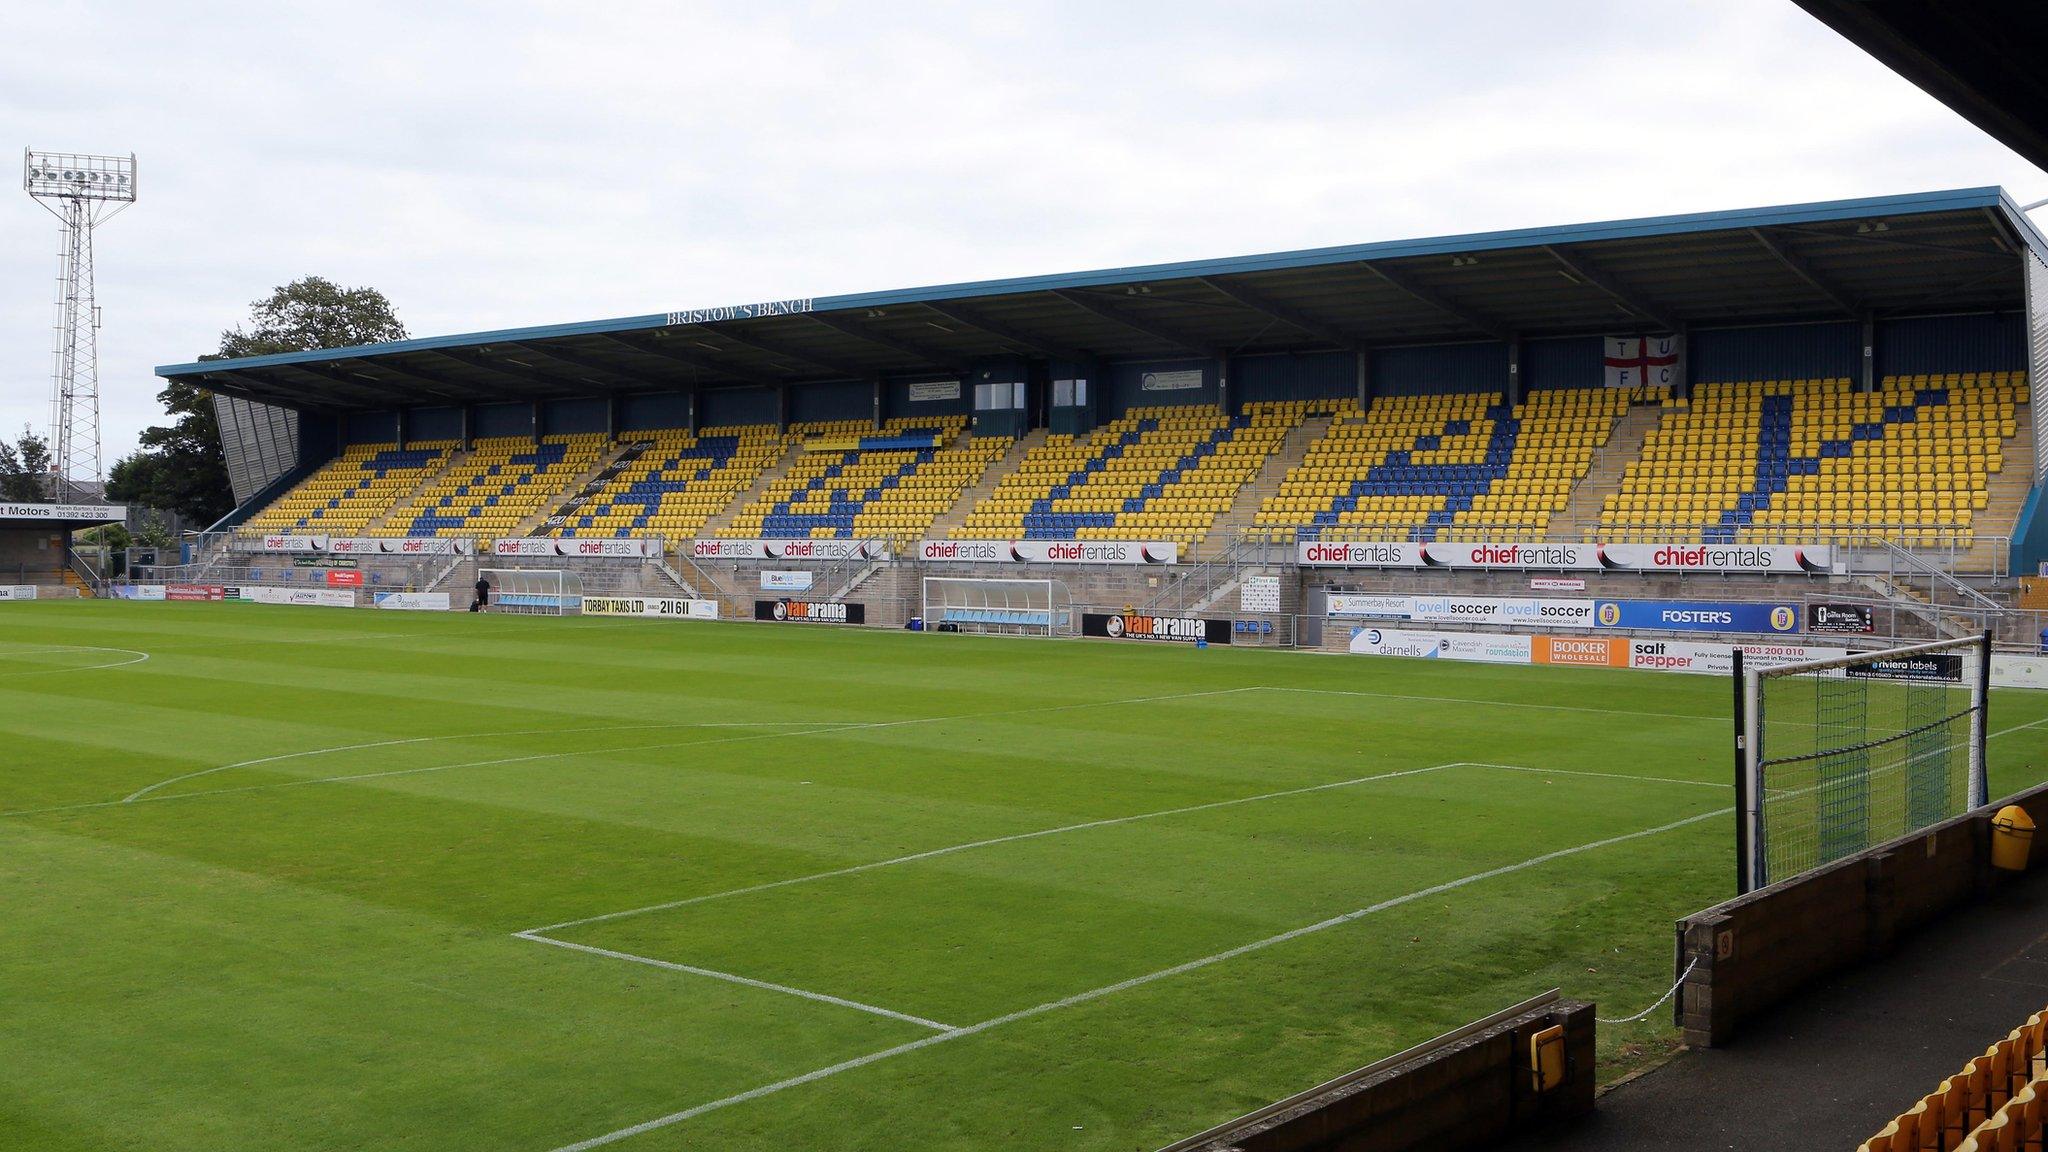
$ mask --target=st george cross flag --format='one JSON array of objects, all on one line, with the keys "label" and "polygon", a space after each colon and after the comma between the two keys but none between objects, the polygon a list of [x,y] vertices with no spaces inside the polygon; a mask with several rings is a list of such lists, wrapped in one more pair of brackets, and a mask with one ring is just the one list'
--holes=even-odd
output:
[{"label": "st george cross flag", "polygon": [[1676,383],[1678,356],[1678,337],[1674,335],[1643,337],[1605,337],[1604,345],[1605,386],[1611,388],[1633,387],[1641,384],[1670,386]]}]

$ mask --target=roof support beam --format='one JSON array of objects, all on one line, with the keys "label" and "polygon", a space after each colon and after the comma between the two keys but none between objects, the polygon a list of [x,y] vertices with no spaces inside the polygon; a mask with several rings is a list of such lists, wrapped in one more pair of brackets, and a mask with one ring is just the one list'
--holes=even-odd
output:
[{"label": "roof support beam", "polygon": [[1582,253],[1565,246],[1546,245],[1544,249],[1567,273],[1603,292],[1634,313],[1672,334],[1683,332],[1684,324],[1665,309],[1647,300],[1637,291],[1599,268]]},{"label": "roof support beam", "polygon": [[775,387],[781,383],[780,378],[761,374],[704,353],[679,349],[673,346],[674,342],[657,336],[645,342],[618,335],[605,334],[599,338],[634,352],[660,357],[708,374],[715,379],[726,380],[764,387]]},{"label": "roof support beam", "polygon": [[[304,404],[304,398],[293,396],[279,384],[237,370],[216,370],[199,374],[202,386],[218,385],[217,390],[264,402],[281,402],[295,406]],[[358,388],[358,395],[370,395],[369,390]]]},{"label": "roof support beam", "polygon": [[2009,269],[1993,269],[1950,284],[1933,292],[1924,295],[1907,304],[1889,310],[1878,315],[1885,317],[1909,314],[1932,305],[1951,296],[1999,278],[2014,274]]},{"label": "roof support beam", "polygon": [[1749,232],[1769,253],[1796,276],[1839,308],[1848,316],[1857,316],[1862,310],[1859,303],[1848,293],[1818,271],[1802,256],[1761,228],[1750,228]]},{"label": "roof support beam", "polygon": [[1295,307],[1278,301],[1258,290],[1247,285],[1214,277],[1201,277],[1201,283],[1243,306],[1304,333],[1326,341],[1341,349],[1358,351],[1368,343],[1361,337],[1318,319]]},{"label": "roof support beam", "polygon": [[367,380],[387,385],[392,382],[366,376],[361,370],[345,366],[351,363],[359,364],[396,378],[397,381],[409,381],[431,397],[453,403],[464,403],[480,394],[480,390],[472,385],[396,367],[383,361],[358,358],[327,363],[307,363],[297,367],[316,369],[332,377],[349,381]]},{"label": "roof support beam", "polygon": [[884,333],[838,315],[816,313],[806,313],[806,319],[832,330],[915,359],[924,365],[955,371],[965,371],[959,357],[952,353],[925,346]]},{"label": "roof support beam", "polygon": [[856,379],[867,379],[873,374],[873,370],[816,354],[796,351],[784,346],[730,328],[704,329],[709,334],[738,343],[783,359],[817,367],[839,376]]},{"label": "roof support beam", "polygon": [[1093,353],[1083,349],[1071,348],[1029,333],[955,303],[947,302],[923,301],[920,306],[959,325],[975,329],[1022,350],[1057,359],[1078,362],[1086,362],[1097,358]]},{"label": "roof support beam", "polygon": [[602,360],[579,353],[547,346],[519,343],[511,346],[543,359],[552,360],[581,370],[602,373],[640,387],[665,387],[662,383],[627,369],[614,366]]},{"label": "roof support beam", "polygon": [[539,385],[539,388],[527,387],[514,389],[528,399],[550,395],[574,394],[575,386],[573,382],[549,376],[527,367],[509,363],[466,350],[433,350],[430,354],[487,371],[527,385]]},{"label": "roof support beam", "polygon": [[1053,294],[1085,311],[1194,355],[1206,357],[1220,357],[1225,353],[1146,317],[1138,316],[1098,295],[1073,290],[1055,289]]},{"label": "roof support beam", "polygon": [[323,363],[311,362],[290,365],[296,370],[320,377],[339,386],[361,389],[368,388],[398,404],[439,401],[459,404],[463,399],[455,383],[403,372],[381,364],[373,364],[378,371],[394,378],[390,379],[348,366],[348,361]]},{"label": "roof support beam", "polygon": [[1454,318],[1485,335],[1504,343],[1512,343],[1516,336],[1510,327],[1453,301],[1405,274],[1373,262],[1361,262],[1361,266],[1401,292]]},{"label": "roof support beam", "polygon": [[394,387],[391,383],[348,373],[325,365],[300,363],[282,366],[288,370],[314,377],[322,387],[343,389],[357,397],[385,404],[401,405],[416,398],[401,387]]},{"label": "roof support beam", "polygon": [[1995,251],[1896,238],[1883,231],[1832,231],[1810,226],[1780,225],[1778,231],[1812,236],[1831,241],[1847,241],[1919,251],[1935,252],[1968,259],[2005,261],[2017,259],[2013,253],[2006,251]]}]

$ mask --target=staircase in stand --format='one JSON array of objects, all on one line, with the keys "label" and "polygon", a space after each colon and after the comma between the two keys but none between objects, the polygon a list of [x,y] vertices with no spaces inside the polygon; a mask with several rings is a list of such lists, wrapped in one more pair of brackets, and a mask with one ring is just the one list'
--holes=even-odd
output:
[{"label": "staircase in stand", "polygon": [[1239,490],[1231,506],[1212,527],[1211,532],[1192,553],[1194,558],[1214,558],[1228,549],[1234,537],[1253,526],[1257,514],[1268,498],[1277,494],[1289,470],[1304,461],[1308,448],[1326,434],[1334,418],[1327,416],[1311,416],[1289,431],[1279,447],[1268,457],[1257,474]]},{"label": "staircase in stand", "polygon": [[706,520],[699,533],[702,538],[718,537],[738,514],[765,493],[773,482],[784,477],[804,452],[799,442],[785,447],[783,454],[757,477],[755,483],[736,495],[724,508]]},{"label": "staircase in stand", "polygon": [[2016,435],[2002,443],[2003,467],[1989,478],[1986,508],[1973,516],[1973,545],[1956,560],[1955,567],[1958,572],[1987,575],[2006,572],[2010,543],[2030,488],[2035,456],[2035,441],[2030,405],[2018,405],[2016,412]]},{"label": "staircase in stand", "polygon": [[1575,485],[1564,510],[1553,517],[1549,534],[1554,539],[1594,540],[1597,536],[1606,498],[1620,492],[1626,464],[1640,458],[1648,433],[1657,427],[1665,410],[1656,404],[1634,405],[1611,429],[1608,442],[1597,454],[1588,474]]},{"label": "staircase in stand", "polygon": [[548,519],[558,514],[559,506],[573,494],[583,493],[590,490],[597,480],[628,454],[637,455],[641,448],[638,442],[613,443],[599,458],[593,466],[579,473],[561,488],[562,499],[543,503],[541,509],[518,523],[509,534],[515,537],[533,536],[546,526]]},{"label": "staircase in stand", "polygon": [[417,503],[421,496],[460,463],[465,462],[474,454],[470,451],[458,448],[448,452],[441,465],[383,513],[367,521],[363,533],[367,536],[392,535],[406,535],[405,528],[418,510]]},{"label": "staircase in stand", "polygon": [[1029,451],[1044,444],[1047,436],[1047,429],[1038,428],[1017,439],[1005,455],[991,464],[977,483],[962,494],[952,507],[935,519],[927,534],[930,539],[950,538],[975,508],[993,492],[1004,477],[1016,471]]}]

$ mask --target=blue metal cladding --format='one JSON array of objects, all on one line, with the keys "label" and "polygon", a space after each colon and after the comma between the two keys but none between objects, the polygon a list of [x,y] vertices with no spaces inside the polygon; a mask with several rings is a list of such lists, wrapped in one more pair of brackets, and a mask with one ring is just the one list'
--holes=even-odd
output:
[{"label": "blue metal cladding", "polygon": [[1859,378],[1861,371],[1861,327],[1856,321],[1842,321],[1693,331],[1687,371],[1691,381],[1701,383],[1761,380]]},{"label": "blue metal cladding", "polygon": [[1881,322],[1877,328],[1876,369],[1879,376],[1979,371],[2024,370],[2027,366],[2026,329],[2020,312],[2007,312],[1904,318]]},{"label": "blue metal cladding", "polygon": [[408,410],[408,441],[433,440],[459,440],[462,433],[462,413],[459,407],[425,407]]},{"label": "blue metal cladding", "polygon": [[778,399],[775,390],[764,388],[706,390],[699,394],[699,428],[755,424],[775,424],[778,419]]},{"label": "blue metal cladding", "polygon": [[[1106,378],[1104,420],[1116,419],[1131,408],[1194,404],[1215,404],[1217,400],[1217,376],[1214,362],[1203,357],[1160,361],[1115,362],[1106,366]],[[1148,374],[1201,371],[1203,380],[1199,388],[1148,392],[1142,385]]]},{"label": "blue metal cladding", "polygon": [[685,393],[655,393],[640,395],[627,395],[620,398],[619,422],[621,430],[637,431],[687,428],[689,423],[689,396]]},{"label": "blue metal cladding", "polygon": [[542,410],[542,432],[549,435],[568,434],[606,433],[607,429],[607,401],[602,398],[577,398],[546,401]]},{"label": "blue metal cladding", "polygon": [[1597,336],[1528,340],[1523,343],[1521,362],[1522,387],[1527,390],[1601,387],[1604,382],[1604,350],[1602,337]]},{"label": "blue metal cladding", "polygon": [[534,431],[532,409],[529,403],[478,404],[473,411],[472,435],[476,438],[531,437]]},{"label": "blue metal cladding", "polygon": [[1231,393],[1234,406],[1253,402],[1342,398],[1356,395],[1356,354],[1349,352],[1323,352],[1305,354],[1242,356],[1231,360]]},{"label": "blue metal cladding", "polygon": [[790,394],[790,418],[793,422],[804,421],[871,420],[873,413],[873,384],[862,381],[850,381],[817,384],[791,388]]},{"label": "blue metal cladding", "polygon": [[397,438],[397,413],[390,410],[349,413],[346,419],[345,432],[346,442],[352,444],[381,443],[394,443]]},{"label": "blue metal cladding", "polygon": [[1375,350],[1371,364],[1374,395],[1419,395],[1502,392],[1507,384],[1508,345],[1498,342],[1392,347]]}]

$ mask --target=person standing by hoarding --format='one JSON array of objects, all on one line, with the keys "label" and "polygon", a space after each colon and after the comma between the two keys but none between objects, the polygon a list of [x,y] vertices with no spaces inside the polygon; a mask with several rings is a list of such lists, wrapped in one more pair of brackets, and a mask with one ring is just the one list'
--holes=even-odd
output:
[{"label": "person standing by hoarding", "polygon": [[474,587],[474,599],[469,608],[470,612],[480,612],[487,606],[492,586],[485,576],[480,573]]}]

